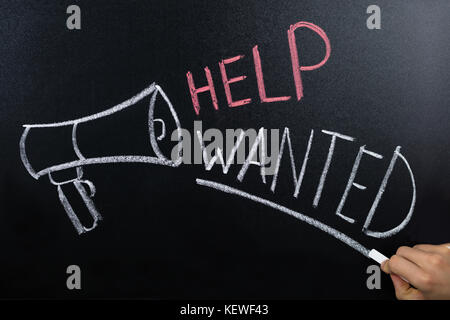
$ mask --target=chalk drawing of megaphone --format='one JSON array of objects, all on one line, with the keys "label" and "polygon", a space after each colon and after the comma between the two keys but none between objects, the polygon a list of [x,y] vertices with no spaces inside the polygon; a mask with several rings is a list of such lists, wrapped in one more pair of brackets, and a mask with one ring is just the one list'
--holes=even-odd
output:
[{"label": "chalk drawing of megaphone", "polygon": [[[179,141],[181,138],[181,126],[176,112],[169,99],[160,86],[154,83],[152,84],[131,98],[121,103],[101,112],[77,119],[60,122],[40,124],[27,124],[23,125],[24,131],[20,140],[20,155],[23,163],[30,175],[36,179],[47,176],[52,184],[56,186],[58,196],[60,201],[77,232],[80,234],[93,230],[102,218],[95,205],[93,199],[96,189],[93,182],[83,178],[83,167],[89,165],[97,164],[120,163],[140,163],[161,165],[165,166],[176,167],[180,165],[182,161],[181,157],[181,144],[179,144],[179,153],[180,157],[174,160],[169,159],[163,155],[158,145],[158,141],[165,137],[166,126],[163,119],[154,119],[155,103],[159,95],[163,99],[169,110],[175,124]],[[111,115],[136,105],[140,101],[150,96],[148,107],[148,129],[150,144],[156,156],[140,155],[120,155],[88,157],[83,154],[78,145],[77,138],[77,128],[79,124],[91,122]],[[67,127],[71,128],[71,144],[77,158],[72,161],[55,164],[47,167],[38,171],[33,168],[27,155],[26,145],[26,141],[31,131],[57,127]],[[81,197],[93,221],[91,226],[84,226],[75,212],[63,190],[63,185],[73,185]],[[76,168],[76,177],[63,181],[58,181],[52,174],[71,168]],[[162,126],[162,133],[157,137],[155,133],[155,122],[160,122]]]}]

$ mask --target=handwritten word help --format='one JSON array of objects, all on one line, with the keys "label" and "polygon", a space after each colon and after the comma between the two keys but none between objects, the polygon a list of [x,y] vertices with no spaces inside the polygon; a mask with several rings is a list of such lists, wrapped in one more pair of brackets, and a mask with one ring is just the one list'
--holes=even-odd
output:
[{"label": "handwritten word help", "polygon": [[[287,33],[291,59],[293,78],[296,90],[296,97],[299,102],[303,96],[303,85],[301,75],[301,71],[311,71],[319,68],[325,64],[330,57],[331,49],[330,42],[326,34],[320,27],[308,22],[301,21],[293,25],[291,25]],[[317,64],[310,66],[304,66],[300,65],[298,51],[296,42],[295,31],[301,28],[306,28],[311,30],[321,37],[325,45],[325,54],[322,60]],[[218,110],[219,108],[215,87],[209,66],[204,68],[207,85],[202,87],[196,87],[192,73],[189,70],[186,75],[193,106],[196,114],[200,115],[200,107],[198,95],[209,91],[214,109]],[[253,99],[249,98],[233,101],[230,85],[237,82],[242,81],[247,78],[246,75],[230,78],[228,77],[226,69],[228,65],[232,64],[244,58],[244,55],[237,56],[222,60],[218,63],[228,106],[231,107],[239,107],[251,103]],[[267,103],[290,100],[291,96],[268,97],[266,91],[261,60],[257,44],[252,50],[254,66],[254,70],[256,75],[259,96],[261,103]]]}]

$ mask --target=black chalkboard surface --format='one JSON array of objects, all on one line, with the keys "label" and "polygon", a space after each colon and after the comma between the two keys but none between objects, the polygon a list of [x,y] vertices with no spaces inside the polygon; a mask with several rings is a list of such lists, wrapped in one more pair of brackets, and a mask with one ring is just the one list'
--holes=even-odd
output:
[{"label": "black chalkboard surface", "polygon": [[[394,299],[390,278],[383,274],[378,288],[368,288],[369,266],[378,264],[368,256],[371,249],[390,257],[400,245],[449,242],[449,109],[450,4],[446,1],[377,1],[380,25],[368,10],[372,1],[95,1],[1,1],[0,6],[0,182],[0,298],[136,298],[181,299],[185,298],[264,299],[329,298]],[[68,289],[69,265],[81,269],[81,290]],[[227,161],[234,145],[239,146],[234,163],[221,166],[220,157]]]}]

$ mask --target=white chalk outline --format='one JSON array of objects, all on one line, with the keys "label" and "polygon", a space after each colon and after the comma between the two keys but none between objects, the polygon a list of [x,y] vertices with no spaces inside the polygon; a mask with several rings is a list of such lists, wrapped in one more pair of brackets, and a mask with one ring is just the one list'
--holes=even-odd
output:
[{"label": "white chalk outline", "polygon": [[377,153],[365,149],[366,145],[360,146],[360,148],[353,165],[352,170],[342,197],[336,210],[336,215],[337,215],[345,220],[350,223],[354,223],[355,219],[346,216],[341,213],[346,201],[351,188],[353,186],[361,190],[367,189],[367,187],[362,185],[355,182],[354,181],[360,165],[363,155],[366,154],[378,159],[382,159],[384,157]]},{"label": "white chalk outline", "polygon": [[318,207],[321,196],[329,169],[330,167],[334,152],[336,141],[336,137],[351,142],[355,141],[355,138],[335,132],[330,131],[326,130],[322,130],[322,134],[323,133],[333,136],[332,137],[326,161],[324,165],[323,169],[317,189],[313,202],[313,207]]},{"label": "white chalk outline", "polygon": [[[164,156],[159,148],[157,141],[162,140],[166,134],[166,129],[164,120],[160,119],[154,119],[154,111],[156,99],[158,93],[163,97],[170,111],[177,128],[178,140],[181,141],[181,125],[175,110],[170,101],[160,86],[154,83],[131,98],[104,111],[88,116],[72,120],[60,122],[41,124],[26,124],[22,126],[25,128],[19,143],[20,157],[25,167],[31,176],[37,179],[44,175],[48,175],[50,182],[56,186],[59,199],[72,223],[79,234],[93,230],[97,226],[97,222],[103,218],[96,208],[92,199],[95,194],[95,186],[90,180],[82,180],[83,172],[83,166],[94,164],[121,163],[141,163],[165,165],[165,166],[176,167],[180,165],[182,161],[181,153],[182,148],[181,144],[178,144],[178,151],[179,157],[174,161],[170,160]],[[148,126],[150,143],[156,157],[140,155],[125,155],[96,157],[86,158],[80,150],[77,141],[77,132],[78,124],[91,121],[111,115],[135,104],[149,95],[152,95],[149,103],[148,116]],[[32,167],[26,152],[26,139],[29,133],[32,128],[47,128],[62,127],[64,126],[73,126],[71,139],[74,152],[79,159],[74,161],[67,162],[51,166],[37,172]],[[93,219],[92,227],[85,227],[80,221],[63,191],[61,187],[68,184],[73,184],[80,195]],[[77,173],[77,177],[63,182],[58,182],[53,179],[52,174],[54,172],[76,167]],[[162,134],[156,137],[153,123],[157,121],[162,123]],[[83,185],[86,184],[90,190],[89,195]]]},{"label": "white chalk outline", "polygon": [[276,163],[275,168],[271,185],[271,191],[274,192],[276,187],[282,157],[284,152],[284,148],[286,141],[288,146],[290,162],[293,178],[295,188],[293,196],[297,199],[301,187],[306,170],[307,164],[309,159],[309,155],[314,135],[314,130],[312,129],[309,137],[307,147],[302,164],[300,173],[297,179],[297,176],[294,157],[290,137],[290,132],[288,127],[285,127],[283,134],[281,143]]},{"label": "white chalk outline", "polygon": [[[401,147],[397,146],[395,150],[387,171],[383,179],[378,192],[371,208],[364,224],[363,228],[363,232],[367,235],[376,238],[386,238],[392,236],[396,234],[406,227],[412,217],[416,201],[416,185],[414,175],[410,166],[406,158],[400,153]],[[372,231],[368,229],[371,222],[375,213],[377,207],[385,190],[386,186],[391,175],[398,157],[404,162],[410,175],[413,193],[412,194],[412,198],[410,206],[408,213],[406,217],[398,226],[391,229],[387,231],[382,232]]]},{"label": "white chalk outline", "polygon": [[[37,179],[44,175],[57,171],[75,167],[80,167],[85,165],[115,163],[145,163],[176,167],[180,165],[182,159],[178,158],[176,162],[168,159],[163,155],[158,146],[156,140],[161,140],[165,135],[165,126],[163,126],[163,132],[157,139],[154,134],[154,121],[164,121],[160,119],[153,119],[154,110],[157,93],[161,94],[168,106],[176,124],[179,140],[181,136],[181,126],[177,114],[170,101],[162,89],[153,82],[150,86],[131,98],[123,102],[104,111],[88,116],[68,121],[42,124],[28,124],[22,125],[25,129],[20,140],[20,154],[22,161],[30,175]],[[149,105],[149,121],[148,125],[151,145],[157,156],[155,157],[140,155],[123,155],[86,158],[81,152],[77,144],[76,133],[78,124],[94,120],[105,117],[129,107],[135,104],[151,94],[153,94]],[[72,140],[73,148],[79,160],[72,161],[52,166],[36,172],[31,165],[26,152],[26,139],[29,133],[32,128],[42,128],[61,127],[63,126],[73,126],[72,133]],[[181,146],[178,147],[181,152]]]},{"label": "white chalk outline", "polygon": [[370,250],[366,248],[358,242],[341,232],[321,222],[303,214],[266,199],[256,196],[246,192],[221,183],[197,178],[195,182],[199,185],[215,189],[222,192],[239,196],[267,206],[287,214],[316,228],[327,233],[351,247],[365,256],[369,258],[369,254]]},{"label": "white chalk outline", "polygon": [[50,127],[56,127],[72,125],[81,123],[86,122],[108,116],[112,114],[122,110],[130,106],[135,104],[141,100],[154,92],[157,86],[154,82],[152,84],[131,98],[119,104],[101,112],[91,115],[76,119],[60,122],[40,124],[24,124],[23,127],[37,128]]},{"label": "white chalk outline", "polygon": [[[265,165],[264,166],[265,160],[265,150],[264,146],[265,144],[264,127],[260,127],[257,137],[252,146],[247,157],[240,170],[237,176],[238,181],[242,182],[249,167],[252,164],[260,166],[260,173],[263,183],[266,184]],[[260,162],[256,162],[252,160],[256,156],[256,152],[258,151],[259,146],[261,146],[261,157]]]}]

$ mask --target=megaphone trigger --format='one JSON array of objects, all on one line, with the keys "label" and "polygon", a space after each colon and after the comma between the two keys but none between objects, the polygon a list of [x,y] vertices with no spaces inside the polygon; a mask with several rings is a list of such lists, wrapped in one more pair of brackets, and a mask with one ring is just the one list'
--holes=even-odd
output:
[{"label": "megaphone trigger", "polygon": [[[78,233],[79,234],[93,230],[97,225],[98,221],[102,220],[102,216],[97,210],[93,201],[92,198],[95,194],[96,189],[93,183],[88,180],[83,180],[75,179],[71,182],[80,195],[93,220],[92,227],[87,227],[83,225],[73,209],[62,188],[62,187],[68,183],[57,184],[57,188],[58,196],[68,216]],[[90,195],[87,194],[85,187],[82,185],[85,184],[89,187]]]}]

